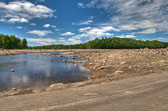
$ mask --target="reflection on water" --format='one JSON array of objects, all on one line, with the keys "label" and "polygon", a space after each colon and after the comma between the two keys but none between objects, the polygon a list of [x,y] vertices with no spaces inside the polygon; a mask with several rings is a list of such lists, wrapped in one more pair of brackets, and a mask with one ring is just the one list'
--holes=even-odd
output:
[{"label": "reflection on water", "polygon": [[[0,91],[8,90],[12,88],[24,89],[27,88],[39,88],[48,86],[53,83],[61,82],[66,83],[76,82],[84,80],[88,79],[87,78],[91,73],[90,71],[86,69],[80,64],[76,66],[70,62],[74,59],[69,55],[65,55],[64,57],[60,57],[59,55],[52,56],[48,56],[48,53],[36,53],[34,54],[25,54],[9,56],[0,56]],[[64,59],[68,59],[66,63],[62,62]],[[11,69],[15,69],[15,72],[11,72]]]}]

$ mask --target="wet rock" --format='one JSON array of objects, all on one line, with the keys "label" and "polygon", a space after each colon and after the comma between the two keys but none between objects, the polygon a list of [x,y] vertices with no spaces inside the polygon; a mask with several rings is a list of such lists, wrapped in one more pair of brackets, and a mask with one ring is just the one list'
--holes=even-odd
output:
[{"label": "wet rock", "polygon": [[77,62],[75,61],[71,61],[71,63],[75,64]]},{"label": "wet rock", "polygon": [[15,69],[11,69],[11,72],[15,72]]},{"label": "wet rock", "polygon": [[42,76],[38,76],[38,78],[42,78]]},{"label": "wet rock", "polygon": [[64,58],[63,62],[67,62],[66,58],[65,60]]},{"label": "wet rock", "polygon": [[78,65],[79,64],[75,64],[73,65],[77,67]]},{"label": "wet rock", "polygon": [[73,59],[77,59],[79,57],[77,56],[73,56]]}]

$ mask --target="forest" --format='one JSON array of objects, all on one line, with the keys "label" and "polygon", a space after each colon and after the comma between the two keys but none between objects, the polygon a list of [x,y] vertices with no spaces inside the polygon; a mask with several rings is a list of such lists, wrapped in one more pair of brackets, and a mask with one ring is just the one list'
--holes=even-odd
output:
[{"label": "forest", "polygon": [[26,49],[27,47],[27,40],[26,39],[22,39],[22,40],[18,38],[13,35],[8,36],[10,35],[8,35],[0,34],[0,49]]},{"label": "forest", "polygon": [[90,41],[86,43],[73,45],[61,45],[63,44],[53,45],[40,46],[32,47],[28,47],[31,49],[133,49],[148,48],[152,49],[161,48],[167,48],[168,46],[168,42],[163,42],[155,40],[151,41],[147,40],[143,41],[144,40],[139,40],[128,38],[122,38],[114,37],[112,38],[105,38],[97,39],[97,38],[94,40]]},{"label": "forest", "polygon": [[116,37],[108,38],[103,38],[99,39],[97,38],[94,40],[90,41],[86,43],[71,45],[64,45],[60,44],[54,45],[36,46],[27,46],[27,41],[26,39],[22,39],[22,40],[13,35],[8,35],[0,34],[0,48],[3,49],[38,49],[133,49],[148,48],[152,49],[161,48],[167,48],[168,46],[168,42],[163,42],[155,40],[151,41],[147,40],[138,40],[130,38],[120,38]]}]

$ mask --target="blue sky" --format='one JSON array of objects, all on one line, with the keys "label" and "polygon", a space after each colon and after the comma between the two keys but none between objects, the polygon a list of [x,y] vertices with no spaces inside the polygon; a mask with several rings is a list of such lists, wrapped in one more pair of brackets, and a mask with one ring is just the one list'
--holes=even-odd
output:
[{"label": "blue sky", "polygon": [[112,37],[131,38],[143,40],[153,40],[168,41],[168,6],[168,0],[0,0],[0,33],[11,35],[15,35],[20,38],[26,38],[28,41],[28,45],[34,46],[39,45],[62,44],[74,44],[83,43],[96,38],[107,37]]}]

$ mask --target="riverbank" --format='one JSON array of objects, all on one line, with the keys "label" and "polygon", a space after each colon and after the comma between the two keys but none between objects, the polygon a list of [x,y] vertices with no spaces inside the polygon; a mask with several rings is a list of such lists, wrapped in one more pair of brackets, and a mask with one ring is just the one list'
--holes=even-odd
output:
[{"label": "riverbank", "polygon": [[[84,49],[86,50],[80,49],[12,49],[8,50],[4,49],[5,50],[0,50],[0,56],[14,55],[19,54],[34,53],[44,53],[59,52],[73,52],[73,54],[76,53],[83,51],[96,51],[100,49]],[[66,55],[69,54],[71,53],[66,53]]]},{"label": "riverbank", "polygon": [[[24,52],[28,53],[29,51],[33,53],[37,52],[41,53],[43,52],[45,53],[51,51],[55,52],[60,51],[60,52],[67,51],[73,52],[75,53],[79,53],[81,54],[78,58],[87,60],[87,62],[82,64],[87,68],[90,69],[93,73],[93,75],[86,81],[74,83],[66,84],[61,83],[53,84],[46,88],[36,89],[34,89],[18,90],[14,88],[9,91],[1,93],[0,97],[7,96],[18,95],[23,94],[38,93],[42,92],[58,90],[73,87],[79,87],[88,85],[92,84],[96,84],[108,81],[112,81],[122,79],[130,78],[147,75],[152,74],[159,74],[168,71],[168,49],[130,49],[132,50],[126,49],[122,50],[114,49],[111,49],[107,50],[27,50]],[[81,53],[81,51],[95,51],[97,52],[85,53]],[[23,49],[22,51],[19,52],[23,52]]]},{"label": "riverbank", "polygon": [[136,76],[140,76],[150,74],[157,73],[161,73],[165,71],[168,71],[168,49],[127,49],[119,50],[115,49],[117,50],[106,50],[102,52],[91,53],[85,54],[81,54],[81,58],[86,59],[89,61],[83,65],[95,73],[94,74],[91,78],[98,78],[105,77],[110,77],[114,79],[120,79],[132,77]]},{"label": "riverbank", "polygon": [[168,91],[168,76],[166,72],[162,74],[154,74],[137,77],[119,80],[117,81],[104,82],[99,84],[94,84],[88,85],[81,87],[77,87],[67,88],[60,90],[47,91],[40,93],[36,93],[21,95],[14,96],[0,97],[0,101],[1,111],[80,111],[111,111],[112,108],[115,111],[132,111],[130,110],[140,111],[144,110],[149,111],[167,111],[168,107],[167,95]]}]

